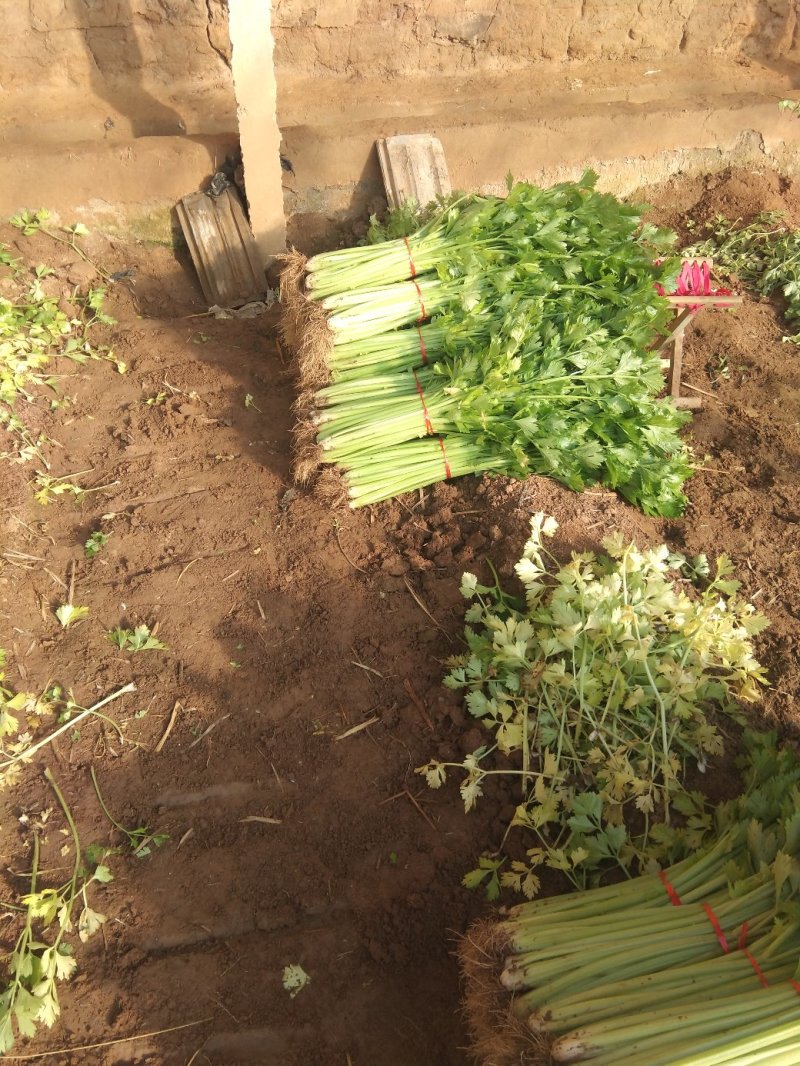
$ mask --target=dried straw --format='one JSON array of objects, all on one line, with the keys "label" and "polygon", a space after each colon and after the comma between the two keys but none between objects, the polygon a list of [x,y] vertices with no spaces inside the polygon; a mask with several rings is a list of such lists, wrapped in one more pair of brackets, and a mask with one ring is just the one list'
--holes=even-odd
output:
[{"label": "dried straw", "polygon": [[463,1008],[471,1038],[471,1055],[478,1066],[545,1066],[550,1062],[549,1049],[550,1042],[544,1034],[534,1034],[512,1011],[513,997],[500,986],[499,977],[507,945],[507,937],[493,919],[486,919],[473,924],[460,942],[458,953],[465,988]]},{"label": "dried straw", "polygon": [[280,257],[283,264],[280,281],[280,297],[284,311],[280,326],[281,340],[292,353],[295,360],[295,371],[303,388],[309,389],[319,387],[327,383],[330,379],[329,356],[333,346],[333,334],[328,325],[325,312],[317,302],[308,298],[304,289],[304,280],[307,264],[307,258],[294,249]]},{"label": "dried straw", "polygon": [[326,466],[322,470],[317,479],[315,486],[315,494],[320,501],[332,507],[343,507],[349,503],[347,477],[331,466]]},{"label": "dried straw", "polygon": [[[289,324],[293,325],[295,316],[304,299],[303,284],[307,261],[306,257],[296,250],[292,249],[278,258],[283,265],[281,272],[279,289],[281,303],[290,320]],[[284,321],[281,325],[281,331],[288,347],[295,348],[295,337],[285,332],[286,325]]]},{"label": "dried straw", "polygon": [[280,258],[283,264],[280,280],[280,296],[284,311],[280,326],[281,339],[293,356],[292,371],[297,379],[299,394],[293,406],[295,418],[292,472],[295,481],[304,485],[313,481],[322,464],[322,450],[316,441],[316,428],[313,422],[315,407],[315,391],[330,379],[328,358],[333,346],[333,335],[327,324],[325,313],[319,304],[307,297],[304,286],[307,263],[306,257],[293,248]]},{"label": "dried straw", "polygon": [[302,332],[297,351],[297,370],[301,387],[310,389],[322,387],[330,381],[330,365],[329,358],[333,348],[333,334],[328,324],[325,312],[318,303],[305,298],[305,304],[299,309],[298,320]]},{"label": "dried straw", "polygon": [[305,419],[296,423],[293,429],[293,450],[292,473],[294,480],[298,483],[304,485],[311,483],[319,472],[323,461],[323,450],[316,440],[316,428],[310,420]]}]

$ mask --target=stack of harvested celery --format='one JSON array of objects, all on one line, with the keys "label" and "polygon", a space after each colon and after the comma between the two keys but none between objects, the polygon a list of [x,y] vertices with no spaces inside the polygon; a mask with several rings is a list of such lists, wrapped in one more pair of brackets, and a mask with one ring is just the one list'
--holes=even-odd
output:
[{"label": "stack of harvested celery", "polygon": [[[713,846],[660,873],[576,895],[520,904],[498,923],[489,923],[466,939],[462,952],[475,1037],[487,1063],[590,1062],[595,1066],[796,1066],[800,1059],[800,987],[797,980],[800,955],[800,764],[793,753],[776,751],[774,734],[746,734],[750,763],[745,794],[717,809],[718,839]],[[507,1054],[493,1054],[485,1007],[488,995],[500,999],[500,986],[513,992],[509,1015],[528,1036],[519,1046],[508,1046],[508,1016],[498,1027]],[[487,944],[492,946],[503,972],[490,978],[485,965]]]},{"label": "stack of harvested celery", "polygon": [[686,419],[669,401],[655,398],[664,389],[659,357],[650,347],[673,313],[657,287],[670,291],[679,267],[678,260],[653,261],[670,246],[675,236],[641,223],[641,209],[596,192],[590,171],[579,181],[544,190],[522,182],[511,186],[507,198],[469,196],[451,205],[410,237],[289,261],[281,288],[297,350],[302,391],[299,406],[297,477],[305,481],[324,463],[343,469],[351,505],[367,505],[453,476],[485,471],[520,477],[535,473],[551,476],[577,490],[599,481],[618,491],[649,514],[681,514],[686,501],[681,488],[692,467],[677,431]]}]

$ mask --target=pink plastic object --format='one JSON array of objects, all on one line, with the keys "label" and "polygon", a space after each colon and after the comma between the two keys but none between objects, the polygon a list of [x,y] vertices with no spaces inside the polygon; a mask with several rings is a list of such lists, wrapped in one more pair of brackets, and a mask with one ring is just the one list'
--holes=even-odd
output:
[{"label": "pink plastic object", "polygon": [[[722,287],[712,288],[711,281],[711,263],[707,260],[688,259],[683,261],[676,288],[670,295],[679,296],[718,296],[722,297],[732,295],[732,290]],[[663,287],[658,284],[657,289],[661,295],[665,295]],[[693,311],[699,310],[699,306],[690,308]]]}]

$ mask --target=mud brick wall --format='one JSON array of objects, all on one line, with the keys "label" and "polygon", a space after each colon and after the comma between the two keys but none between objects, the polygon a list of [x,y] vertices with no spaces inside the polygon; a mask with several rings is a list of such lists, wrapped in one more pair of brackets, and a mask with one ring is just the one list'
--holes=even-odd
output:
[{"label": "mud brick wall", "polygon": [[7,214],[24,207],[48,206],[68,222],[79,220],[166,241],[170,239],[170,209],[178,198],[197,189],[236,142],[236,107],[230,71],[226,0],[0,0],[4,43],[0,55],[0,212]]},{"label": "mud brick wall", "polygon": [[232,124],[235,113],[229,66],[230,53],[225,0],[0,0],[3,23],[3,47],[0,57],[2,139],[59,139],[59,125],[66,141],[79,137],[107,139],[112,125],[135,136],[180,134],[191,128],[206,133]]},{"label": "mud brick wall", "polygon": [[224,0],[26,0],[0,0],[3,22],[4,49],[0,61],[3,88],[11,91],[33,85],[55,87],[82,85],[99,76],[112,82],[128,81],[171,87],[171,91],[200,82],[213,85],[226,79],[229,50]]},{"label": "mud brick wall", "polygon": [[798,7],[796,0],[551,0],[318,0],[275,0],[274,21],[279,72],[285,79],[306,78],[310,75],[345,77],[429,75],[472,72],[501,73],[537,64],[632,59],[652,61],[675,56],[738,56],[757,59],[775,59],[799,52]]},{"label": "mud brick wall", "polygon": [[[489,187],[503,176],[492,171],[493,159],[537,180],[559,180],[586,161],[627,174],[623,183],[657,181],[680,169],[766,162],[782,166],[800,158],[778,117],[776,101],[796,89],[800,46],[798,0],[271,0],[278,84],[278,115],[287,155],[297,163],[297,178],[285,179],[286,212],[318,212],[324,231],[333,212],[358,212],[381,185],[373,146],[375,135],[428,129],[445,139],[453,179],[469,187]],[[227,0],[0,0],[3,34],[0,67],[0,213],[46,205],[68,218],[124,227],[135,217],[146,230],[169,235],[169,211],[178,198],[202,186],[237,141],[237,126],[227,25]],[[494,146],[490,152],[477,151],[475,144]]]},{"label": "mud brick wall", "polygon": [[[713,56],[761,60],[800,59],[800,18],[796,0],[477,0],[272,0],[279,87],[327,77],[353,80],[479,74],[495,75],[549,65],[556,69],[587,62],[641,60],[651,63],[682,56]],[[225,0],[0,0],[5,41],[0,57],[2,138],[47,135],[47,123],[59,121],[63,111],[68,131],[81,126],[81,111],[92,116],[84,134],[107,139],[106,117],[136,136],[234,131],[235,111],[229,65],[230,53]],[[97,114],[112,107],[98,125]]]}]

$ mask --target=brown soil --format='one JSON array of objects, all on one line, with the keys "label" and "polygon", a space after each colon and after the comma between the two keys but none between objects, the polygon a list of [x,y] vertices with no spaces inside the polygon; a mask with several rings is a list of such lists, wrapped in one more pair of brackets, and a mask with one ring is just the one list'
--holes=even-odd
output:
[{"label": "brown soil", "polygon": [[[32,502],[30,467],[2,466],[0,645],[9,652],[8,685],[38,692],[55,679],[86,706],[133,679],[138,692],[107,708],[126,738],[95,720],[43,750],[2,800],[3,900],[25,892],[31,836],[18,817],[50,809],[42,860],[54,882],[63,878],[63,820],[41,770],[49,765],[72,807],[83,842],[120,843],[100,810],[88,773],[93,766],[108,806],[119,822],[170,833],[170,840],[146,859],[113,856],[114,882],[95,891],[95,906],[110,917],[101,934],[77,947],[78,976],[61,990],[63,1017],[31,1043],[35,1052],[121,1038],[206,1019],[194,1028],[51,1059],[66,1066],[125,1063],[311,1066],[464,1066],[467,1038],[460,1016],[455,939],[485,907],[459,884],[461,875],[502,831],[507,795],[490,795],[466,818],[454,787],[430,793],[413,770],[431,756],[454,758],[481,740],[439,678],[462,623],[459,574],[490,559],[506,574],[524,541],[530,512],[544,508],[560,521],[560,551],[595,545],[611,527],[650,543],[659,538],[692,552],[730,552],[747,593],[774,621],[758,647],[774,681],[763,710],[767,720],[795,730],[800,673],[799,432],[797,348],[782,343],[777,307],[751,299],[736,313],[703,313],[688,335],[686,380],[709,394],[692,427],[699,453],[710,457],[689,487],[692,503],[685,520],[658,523],[599,490],[579,497],[543,479],[515,482],[468,479],[367,511],[332,511],[289,479],[292,388],[276,338],[277,314],[243,322],[191,317],[204,310],[189,269],[166,251],[90,239],[90,253],[109,270],[137,267],[136,286],[111,289],[114,348],[130,367],[124,377],[105,364],[60,366],[73,406],[53,416],[28,409],[60,444],[48,452],[55,476],[89,470],[75,480],[107,487],[76,505],[62,497],[45,508]],[[800,221],[799,193],[771,176],[734,175],[722,181],[676,183],[657,194],[662,217],[755,211],[778,200]],[[0,231],[28,261],[52,263],[62,280],[81,273],[70,252],[46,239]],[[141,622],[155,626],[169,650],[119,654],[103,631]],[[91,607],[88,621],[62,632],[52,613],[75,565],[75,603]],[[300,962],[312,981],[294,1000],[281,987],[282,969]],[[99,526],[111,537],[94,562],[83,558],[82,542]],[[157,752],[175,707],[174,726]]]}]

